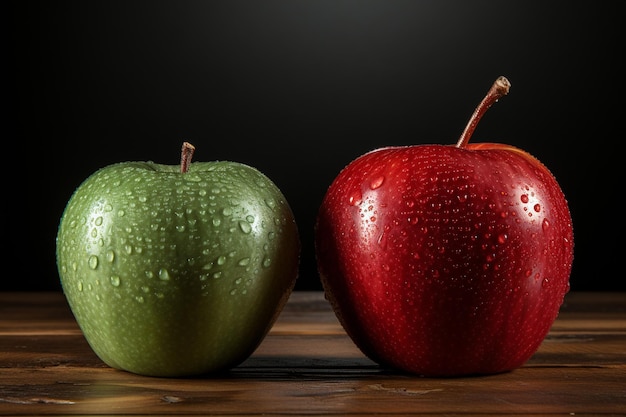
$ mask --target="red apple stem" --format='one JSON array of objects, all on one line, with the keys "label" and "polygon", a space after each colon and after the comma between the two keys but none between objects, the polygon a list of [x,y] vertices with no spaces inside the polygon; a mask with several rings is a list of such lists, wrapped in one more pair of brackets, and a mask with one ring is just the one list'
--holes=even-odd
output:
[{"label": "red apple stem", "polygon": [[508,79],[504,76],[500,76],[495,81],[483,99],[476,108],[458,141],[455,147],[462,147],[466,146],[475,130],[478,123],[488,109],[502,97],[508,94],[511,85]]},{"label": "red apple stem", "polygon": [[195,150],[195,147],[191,143],[184,141],[182,147],[181,152],[180,173],[187,173]]}]

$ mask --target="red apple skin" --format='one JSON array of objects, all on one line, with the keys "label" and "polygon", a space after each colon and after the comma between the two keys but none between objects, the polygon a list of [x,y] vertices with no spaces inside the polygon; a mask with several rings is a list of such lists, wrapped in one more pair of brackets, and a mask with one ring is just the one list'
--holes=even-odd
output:
[{"label": "red apple skin", "polygon": [[382,365],[425,376],[440,377],[500,373],[519,368],[537,351],[557,316],[569,287],[569,279],[573,260],[573,225],[565,196],[553,175],[540,161],[523,150],[505,144],[477,143],[460,147],[441,145],[423,145],[381,148],[362,155],[343,169],[329,187],[320,208],[315,227],[315,246],[319,272],[326,296],[347,333],[366,356]]}]

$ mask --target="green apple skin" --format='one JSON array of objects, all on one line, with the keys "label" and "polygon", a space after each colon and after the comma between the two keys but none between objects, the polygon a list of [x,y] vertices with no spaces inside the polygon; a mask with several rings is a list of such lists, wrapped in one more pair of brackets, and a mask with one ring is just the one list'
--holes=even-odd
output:
[{"label": "green apple skin", "polygon": [[95,172],[78,187],[69,200],[60,220],[56,242],[56,259],[63,291],[76,320],[93,351],[110,367],[148,376],[180,377],[225,371],[238,365],[250,356],[266,336],[291,294],[298,274],[300,243],[296,222],[288,202],[275,184],[255,168],[235,161],[192,162],[187,172],[181,174],[179,166],[157,164],[152,162],[126,162],[110,165]]}]

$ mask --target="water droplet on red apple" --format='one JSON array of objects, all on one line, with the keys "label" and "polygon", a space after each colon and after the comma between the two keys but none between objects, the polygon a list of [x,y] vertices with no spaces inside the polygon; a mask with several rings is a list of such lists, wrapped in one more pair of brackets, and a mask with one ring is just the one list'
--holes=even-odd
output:
[{"label": "water droplet on red apple", "polygon": [[505,243],[508,238],[508,235],[503,233],[498,236],[498,243],[502,244]]},{"label": "water droplet on red apple", "polygon": [[526,194],[522,194],[520,197],[520,199],[522,202],[523,203],[528,203],[529,201],[529,196]]},{"label": "water droplet on red apple", "polygon": [[550,286],[550,282],[548,278],[544,278],[542,281],[542,288],[548,288]]},{"label": "water droplet on red apple", "polygon": [[540,204],[538,203],[536,204],[535,204],[533,208],[535,212],[540,212],[541,208]]},{"label": "water droplet on red apple", "polygon": [[379,176],[371,181],[370,186],[371,189],[374,190],[380,187],[384,183],[385,177],[383,176]]},{"label": "water droplet on red apple", "polygon": [[546,230],[550,227],[550,223],[549,222],[545,217],[542,222],[542,230],[544,231],[548,231]]},{"label": "water droplet on red apple", "polygon": [[353,206],[359,205],[361,203],[362,199],[362,195],[360,191],[358,190],[357,190],[349,196],[349,204]]}]

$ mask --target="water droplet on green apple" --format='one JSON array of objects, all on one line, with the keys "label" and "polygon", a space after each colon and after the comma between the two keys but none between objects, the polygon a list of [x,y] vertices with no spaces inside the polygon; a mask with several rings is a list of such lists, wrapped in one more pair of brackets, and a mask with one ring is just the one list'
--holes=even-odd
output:
[{"label": "water droplet on green apple", "polygon": [[221,278],[222,274],[222,272],[220,271],[216,272],[211,276],[215,279],[217,279]]},{"label": "water droplet on green apple", "polygon": [[93,238],[97,237],[98,231],[97,233],[97,228],[93,228],[91,232],[91,237]]},{"label": "water droplet on green apple", "polygon": [[226,208],[223,208],[222,213],[224,216],[228,216],[227,217],[232,215],[232,209],[227,207],[225,207]]},{"label": "water droplet on green apple", "polygon": [[269,257],[265,257],[262,263],[262,266],[265,268],[269,267],[271,264],[271,258]]},{"label": "water droplet on green apple", "polygon": [[212,224],[216,227],[220,225],[221,224],[221,220],[219,218],[215,218],[212,220]]},{"label": "water droplet on green apple", "polygon": [[168,270],[164,268],[160,268],[158,272],[159,279],[163,281],[167,281],[170,280],[170,275]]},{"label": "water droplet on green apple", "polygon": [[185,225],[176,225],[176,230],[179,232],[184,232],[186,229]]},{"label": "water droplet on green apple", "polygon": [[245,221],[240,221],[239,224],[239,226],[242,232],[246,234],[248,234],[250,233],[252,229],[250,223],[249,223]]},{"label": "water droplet on green apple", "polygon": [[80,279],[77,284],[78,291],[81,292],[83,291],[83,283]]},{"label": "water droplet on green apple", "polygon": [[100,216],[96,218],[94,223],[95,223],[96,226],[101,226],[103,223],[103,218],[104,217]]},{"label": "water droplet on green apple", "polygon": [[276,203],[274,199],[267,198],[269,199],[265,199],[265,202],[268,207],[274,210]]},{"label": "water droplet on green apple", "polygon": [[271,231],[269,232],[268,232],[267,236],[269,240],[271,240],[275,239],[276,234],[274,233],[276,232]]},{"label": "water droplet on green apple", "polygon": [[91,255],[88,260],[88,265],[90,269],[95,270],[98,266],[99,260],[97,256],[95,255]]},{"label": "water droplet on green apple", "polygon": [[135,300],[140,303],[144,303],[144,297],[142,296],[135,296]]},{"label": "water droplet on green apple", "polygon": [[117,215],[120,217],[124,217],[125,215],[125,211],[121,209],[122,210],[118,210]]},{"label": "water droplet on green apple", "polygon": [[220,266],[225,264],[227,259],[226,256],[219,256],[217,260],[217,264],[220,265]]},{"label": "water droplet on green apple", "polygon": [[115,287],[121,286],[120,285],[121,281],[120,277],[116,275],[112,275],[110,278],[110,283]]},{"label": "water droplet on green apple", "polygon": [[238,261],[238,265],[241,266],[248,266],[250,263],[250,258],[248,257],[244,258],[243,258]]},{"label": "water droplet on green apple", "polygon": [[237,289],[231,289],[230,294],[231,295],[236,295],[237,291]]}]

